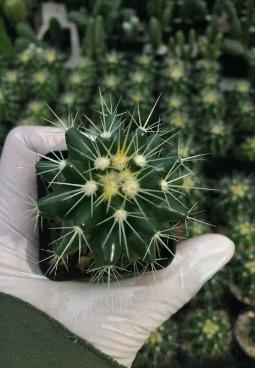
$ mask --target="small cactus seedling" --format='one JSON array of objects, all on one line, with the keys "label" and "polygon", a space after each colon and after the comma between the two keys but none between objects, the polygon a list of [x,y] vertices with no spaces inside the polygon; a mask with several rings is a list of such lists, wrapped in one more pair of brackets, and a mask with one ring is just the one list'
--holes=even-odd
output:
[{"label": "small cactus seedling", "polygon": [[236,212],[233,216],[234,217],[232,221],[231,220],[229,224],[227,230],[228,234],[234,242],[236,246],[239,251],[244,251],[254,247],[255,243],[255,224],[251,217],[242,214],[237,216]]},{"label": "small cactus seedling", "polygon": [[178,347],[178,327],[174,321],[167,321],[158,328],[158,329],[152,332],[146,342],[142,348],[139,352],[134,363],[134,367],[168,367],[171,361],[176,355]]},{"label": "small cactus seedling", "polygon": [[33,100],[28,103],[28,104],[25,111],[25,117],[35,124],[42,124],[43,122],[43,117],[44,119],[44,120],[49,119],[49,110],[44,102],[39,100]]},{"label": "small cactus seedling", "polygon": [[95,122],[88,118],[90,126],[81,130],[75,127],[75,123],[71,119],[71,127],[66,130],[67,155],[52,153],[51,157],[44,157],[37,165],[37,171],[43,181],[47,181],[48,194],[39,199],[37,206],[39,216],[56,222],[57,238],[53,240],[49,250],[50,254],[45,261],[48,265],[48,274],[57,273],[59,268],[68,267],[72,257],[77,257],[78,264],[83,257],[87,257],[90,267],[86,271],[93,279],[107,276],[109,280],[120,271],[127,275],[135,270],[140,274],[146,270],[154,270],[167,265],[173,257],[173,241],[176,240],[175,229],[178,224],[196,220],[192,214],[194,204],[188,207],[182,195],[182,183],[184,178],[191,175],[185,164],[196,160],[200,156],[182,158],[175,149],[168,153],[166,147],[167,142],[172,138],[171,134],[167,134],[160,130],[159,121],[155,123],[149,122],[156,104],[145,121],[141,121],[138,108],[138,119],[132,114],[119,114],[115,108],[106,104],[104,99],[100,94],[101,104],[98,121]]},{"label": "small cactus seedling", "polygon": [[255,161],[255,136],[251,136],[253,137],[247,137],[243,143],[242,142],[241,148],[241,152],[243,157],[249,160],[254,161]]},{"label": "small cactus seedling", "polygon": [[219,204],[223,209],[224,213],[229,215],[230,219],[235,212],[240,213],[243,211],[244,213],[249,214],[253,210],[254,192],[253,188],[254,186],[254,181],[251,177],[247,177],[241,174],[237,174],[230,177],[226,177],[221,180],[220,186],[222,190],[219,196]]},{"label": "small cactus seedling", "polygon": [[185,323],[185,331],[184,338],[185,342],[183,345],[184,350],[191,356],[200,359],[223,359],[230,355],[230,346],[232,338],[231,333],[231,325],[228,316],[225,311],[221,310],[201,309],[189,314]]},{"label": "small cactus seedling", "polygon": [[239,315],[239,316],[236,322],[235,327],[235,335],[238,342],[243,351],[247,354],[250,358],[255,359],[255,314],[254,310],[249,310]]},{"label": "small cactus seedling", "polygon": [[239,300],[246,304],[254,306],[255,302],[255,254],[254,248],[248,252],[240,252],[236,258],[232,263],[230,271],[230,276],[231,280],[230,284],[230,288],[232,292],[237,298]]}]

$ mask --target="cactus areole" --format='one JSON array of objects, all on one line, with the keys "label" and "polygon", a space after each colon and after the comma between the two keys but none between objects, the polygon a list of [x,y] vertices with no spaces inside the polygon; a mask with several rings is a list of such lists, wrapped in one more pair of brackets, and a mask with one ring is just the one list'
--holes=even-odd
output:
[{"label": "cactus areole", "polygon": [[101,104],[97,122],[88,118],[83,128],[77,128],[75,119],[70,118],[65,133],[67,152],[53,152],[41,158],[36,165],[39,187],[39,199],[36,205],[37,217],[42,218],[40,255],[42,268],[50,278],[61,279],[80,276],[90,281],[111,280],[143,274],[146,270],[152,272],[168,266],[174,256],[179,225],[195,220],[192,216],[192,208],[185,205],[187,195],[182,190],[183,177],[193,175],[192,162],[197,156],[181,158],[178,154],[177,143],[175,152],[169,152],[169,141],[177,136],[159,121],[152,123],[155,105],[145,122],[140,120],[139,107],[135,114],[117,112],[117,108],[108,105],[100,94]]}]

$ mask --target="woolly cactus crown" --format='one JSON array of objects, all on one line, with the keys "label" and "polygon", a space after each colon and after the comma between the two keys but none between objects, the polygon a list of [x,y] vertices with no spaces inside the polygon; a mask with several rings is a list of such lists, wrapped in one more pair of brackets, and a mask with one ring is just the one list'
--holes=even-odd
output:
[{"label": "woolly cactus crown", "polygon": [[37,172],[48,188],[48,194],[39,199],[37,206],[39,215],[43,218],[54,220],[58,224],[55,228],[60,235],[51,243],[50,255],[46,258],[49,263],[48,273],[57,272],[58,268],[64,266],[68,268],[69,257],[76,255],[79,262],[83,256],[89,261],[87,271],[94,271],[95,278],[108,274],[109,279],[120,270],[130,272],[134,270],[139,273],[161,267],[163,258],[173,259],[171,241],[176,240],[176,228],[179,223],[195,220],[191,213],[194,206],[186,206],[182,191],[182,179],[193,174],[191,162],[201,156],[198,155],[184,158],[178,155],[178,149],[169,151],[169,141],[174,137],[172,132],[161,130],[160,121],[149,123],[154,112],[155,104],[145,122],[141,121],[139,110],[137,120],[134,114],[125,113],[119,114],[116,109],[106,103],[100,93],[101,109],[97,123],[88,118],[88,127],[75,128],[75,119],[71,120],[71,125],[66,131],[67,155],[61,152],[46,156],[37,164]]}]

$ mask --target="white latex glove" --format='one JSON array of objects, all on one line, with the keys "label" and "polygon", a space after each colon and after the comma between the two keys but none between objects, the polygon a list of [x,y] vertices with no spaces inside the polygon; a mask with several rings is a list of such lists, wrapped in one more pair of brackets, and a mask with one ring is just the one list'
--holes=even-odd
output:
[{"label": "white latex glove", "polygon": [[179,245],[173,262],[165,269],[157,272],[155,279],[150,272],[142,277],[125,280],[112,284],[109,288],[105,285],[95,285],[77,281],[57,282],[51,281],[41,274],[38,263],[38,236],[34,229],[34,223],[27,221],[25,211],[30,208],[29,198],[37,199],[36,180],[34,165],[39,158],[37,152],[44,154],[53,150],[65,149],[64,133],[60,129],[44,127],[23,127],[14,129],[8,136],[3,152],[0,165],[0,291],[17,297],[33,305],[61,323],[73,333],[86,340],[124,366],[130,367],[137,352],[144,343],[151,331],[160,325],[192,298],[202,285],[230,260],[234,251],[234,245],[229,239],[221,235],[206,235],[188,240]]}]

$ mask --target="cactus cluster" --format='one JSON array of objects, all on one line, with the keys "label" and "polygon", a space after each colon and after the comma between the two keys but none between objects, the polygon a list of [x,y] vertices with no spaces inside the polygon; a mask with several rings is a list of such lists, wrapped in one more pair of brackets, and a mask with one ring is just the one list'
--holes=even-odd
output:
[{"label": "cactus cluster", "polygon": [[155,105],[145,121],[141,121],[138,107],[137,115],[120,113],[112,106],[108,106],[100,93],[101,109],[95,122],[88,118],[89,126],[83,130],[75,127],[75,122],[71,120],[71,127],[66,130],[67,158],[60,153],[42,159],[36,166],[38,175],[47,183],[48,193],[37,202],[38,216],[56,221],[59,235],[52,242],[46,262],[49,262],[48,273],[56,272],[62,266],[68,267],[68,259],[75,255],[80,260],[83,255],[89,259],[89,267],[88,271],[100,276],[109,274],[109,278],[122,270],[127,273],[132,270],[139,273],[161,267],[163,258],[171,260],[174,254],[173,243],[176,239],[175,230],[177,225],[182,222],[187,225],[189,221],[196,221],[189,196],[183,196],[183,179],[194,174],[187,167],[200,156],[183,157],[178,154],[177,148],[168,152],[168,143],[172,138],[172,133],[168,131],[161,131],[158,121],[150,123],[150,119]]},{"label": "cactus cluster", "polygon": [[243,157],[251,161],[255,161],[255,137],[253,136],[249,137],[247,137],[244,141],[241,146],[241,152]]},{"label": "cactus cluster", "polygon": [[212,358],[226,358],[230,353],[230,346],[232,338],[231,333],[231,327],[228,315],[222,310],[203,309],[190,313],[185,321],[185,333],[184,337],[185,341],[184,347],[188,354],[200,359],[205,358],[209,359]]},{"label": "cactus cluster", "polygon": [[134,363],[134,367],[165,367],[169,366],[169,362],[176,356],[178,347],[178,329],[177,324],[173,321],[168,320],[163,324],[156,330],[152,332],[142,348],[139,352]]},{"label": "cactus cluster", "polygon": [[240,214],[239,215],[235,213],[234,219],[231,220],[228,225],[228,233],[229,237],[231,237],[239,251],[248,250],[253,247],[254,247],[255,243],[255,224],[252,218],[252,217],[246,215]]},{"label": "cactus cluster", "polygon": [[222,300],[223,297],[225,292],[225,285],[226,275],[225,270],[223,270],[215,275],[215,276],[204,285],[198,294],[195,298],[195,302],[200,303],[201,303],[205,306],[209,305],[211,306],[215,305],[219,305]]}]

